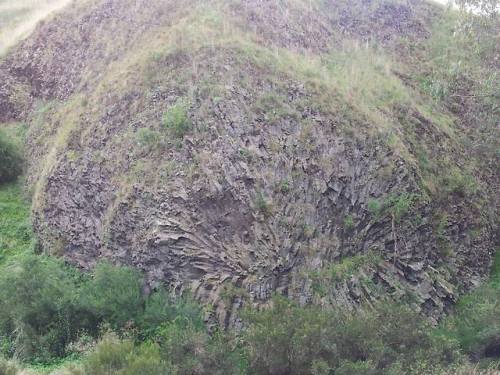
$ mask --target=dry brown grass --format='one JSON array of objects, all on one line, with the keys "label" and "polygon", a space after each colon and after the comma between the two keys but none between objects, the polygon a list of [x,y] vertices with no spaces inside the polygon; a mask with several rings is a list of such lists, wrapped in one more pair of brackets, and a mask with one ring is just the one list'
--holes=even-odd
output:
[{"label": "dry brown grass", "polygon": [[68,4],[71,0],[0,0],[0,56],[4,54],[8,49],[31,33],[38,22],[47,17],[54,12]]}]

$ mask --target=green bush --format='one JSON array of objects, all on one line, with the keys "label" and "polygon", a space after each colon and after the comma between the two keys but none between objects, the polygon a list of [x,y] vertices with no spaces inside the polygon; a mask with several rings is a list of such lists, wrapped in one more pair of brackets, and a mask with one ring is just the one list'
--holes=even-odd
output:
[{"label": "green bush", "polygon": [[263,192],[257,192],[255,203],[255,205],[257,209],[260,213],[266,217],[267,217],[271,215],[273,210],[272,203],[267,200],[262,193]]},{"label": "green bush", "polygon": [[163,115],[162,122],[163,127],[172,134],[175,138],[183,138],[187,132],[192,128],[192,124],[188,116],[188,105],[187,101],[183,99],[178,99],[176,103],[169,108]]},{"label": "green bush", "polygon": [[0,337],[11,343],[10,347],[4,348],[10,351],[6,355],[14,355],[18,358],[26,360],[48,361],[55,356],[64,356],[66,344],[76,338],[78,323],[74,320],[76,316],[74,301],[76,294],[75,280],[60,262],[52,258],[30,255],[25,255],[17,261],[5,266],[0,273]]},{"label": "green bush", "polygon": [[345,216],[343,221],[344,227],[344,229],[347,231],[352,231],[350,230],[354,229],[355,225],[353,216],[350,214],[349,214]]},{"label": "green bush", "polygon": [[330,365],[338,359],[338,348],[331,334],[330,325],[337,321],[337,317],[331,316],[332,321],[328,321],[327,313],[316,308],[309,308],[301,309],[286,299],[279,297],[274,297],[272,308],[261,312],[249,310],[243,315],[248,327],[244,333],[244,341],[247,347],[252,372],[256,374],[307,374],[311,368],[314,360],[323,359]]},{"label": "green bush", "polygon": [[418,198],[416,194],[412,194],[407,192],[397,195],[390,195],[384,202],[384,209],[393,216],[396,222],[399,222],[410,210]]},{"label": "green bush", "polygon": [[159,342],[163,354],[165,358],[169,358],[176,374],[182,375],[203,374],[223,375],[228,374],[237,375],[246,373],[247,366],[246,359],[241,348],[234,344],[234,338],[229,334],[217,332],[212,335],[208,334],[205,327],[200,328],[186,316],[178,316],[175,320],[162,326],[158,331],[155,341]]},{"label": "green bush", "polygon": [[457,168],[452,168],[450,172],[441,178],[441,182],[443,187],[444,192],[449,193],[454,193],[458,194],[463,197],[465,197],[473,194],[477,191],[477,187],[476,182],[473,176],[466,171],[461,171]]},{"label": "green bush", "polygon": [[95,267],[93,278],[82,287],[81,295],[81,302],[84,308],[88,309],[101,321],[107,322],[112,328],[117,329],[124,327],[126,323],[137,320],[141,312],[143,301],[141,292],[142,284],[142,280],[140,274],[132,268],[126,267],[118,267],[106,262],[102,262]]},{"label": "green bush", "polygon": [[76,270],[68,267],[58,260],[50,257],[25,254],[7,264],[0,269],[0,348],[5,355],[36,362],[48,362],[66,355],[68,346],[86,332],[96,338],[99,333],[99,326],[104,323],[116,329],[122,329],[130,320],[137,320],[142,313],[143,300],[141,294],[141,279],[138,273],[128,268],[113,266],[105,262],[98,265],[92,278],[78,274]]},{"label": "green bush", "polygon": [[382,205],[380,201],[376,199],[372,199],[368,201],[367,207],[369,211],[375,220],[377,220],[379,217],[381,213],[382,209]]},{"label": "green bush", "polygon": [[20,254],[33,247],[34,243],[31,224],[29,217],[30,206],[28,202],[23,199],[21,188],[18,184],[11,183],[0,186],[0,265],[4,263],[13,256]]},{"label": "green bush", "polygon": [[500,290],[488,285],[481,287],[473,293],[468,296],[463,298],[457,306],[456,314],[452,319],[451,328],[453,336],[458,339],[465,351],[478,358],[486,356],[489,346],[495,344],[500,347]]},{"label": "green bush", "polygon": [[245,363],[241,358],[241,353],[228,346],[229,340],[225,334],[216,333],[210,337],[205,330],[198,330],[185,319],[179,319],[163,326],[154,342],[136,343],[132,340],[127,338],[121,338],[113,333],[106,333],[96,346],[82,361],[81,365],[70,365],[61,373],[73,375],[108,375],[112,374],[127,375],[158,375],[165,374],[187,375],[200,374],[223,375],[229,374],[236,375],[246,373]]},{"label": "green bush", "polygon": [[129,357],[133,354],[134,348],[134,343],[130,340],[121,340],[116,336],[111,334],[104,337],[97,345],[94,351],[89,354],[84,361],[83,368],[85,369],[85,373],[89,374],[100,375],[113,374],[124,369],[128,365],[127,357]]},{"label": "green bush", "polygon": [[[301,307],[282,297],[275,297],[270,308],[260,311],[249,309],[242,313],[244,331],[208,333],[203,318],[203,309],[190,298],[177,299],[160,289],[147,298],[141,296],[140,289],[142,282],[140,276],[133,270],[104,263],[98,264],[92,277],[80,275],[57,260],[41,256],[27,255],[7,264],[0,274],[0,341],[7,355],[15,355],[26,360],[47,361],[67,355],[68,344],[76,342],[83,331],[98,337],[98,327],[104,322],[119,331],[131,321],[135,322],[135,329],[127,331],[134,339],[119,339],[115,334],[106,334],[93,351],[83,359],[81,366],[67,367],[69,374],[203,374],[331,374],[406,374],[437,373],[443,367],[459,359],[453,338],[463,341],[473,333],[483,339],[498,325],[498,296],[491,295],[491,300],[483,298],[465,305],[482,308],[473,310],[476,320],[467,319],[467,327],[463,322],[454,337],[435,335],[424,319],[407,308],[389,303],[380,304],[355,311],[346,311],[341,308],[326,309],[316,306]],[[464,309],[463,318],[473,313]]]},{"label": "green bush", "polygon": [[330,369],[335,373],[354,375],[363,374],[407,374],[436,373],[441,367],[454,362],[458,357],[457,351],[452,341],[432,335],[431,327],[418,314],[398,305],[387,303],[377,305],[373,308],[353,312],[340,309],[334,310],[324,310],[318,307],[300,307],[282,298],[274,298],[272,308],[261,312],[249,311],[244,315],[248,326],[243,335],[243,339],[247,346],[252,374],[313,374]]},{"label": "green bush", "polygon": [[490,282],[483,285],[468,295],[461,298],[456,307],[455,314],[449,317],[445,322],[441,332],[446,336],[457,340],[465,352],[477,359],[489,356],[489,350],[500,349],[500,252],[497,252],[492,269]]},{"label": "green bush", "polygon": [[234,374],[244,374],[247,366],[241,349],[237,344],[237,337],[228,332],[215,332],[209,335],[203,319],[203,311],[202,306],[189,297],[177,298],[169,297],[164,291],[160,290],[152,295],[146,302],[143,320],[146,324],[140,327],[144,331],[153,333],[148,337],[160,345],[163,358],[168,358],[175,374],[212,374],[217,375]]},{"label": "green bush", "polygon": [[[134,375],[138,374],[145,375],[150,375],[171,374],[172,372],[168,363],[164,361],[160,353],[160,349],[157,344],[147,343],[137,346],[136,347],[131,339],[120,339],[115,334],[107,333],[97,345],[95,349],[83,360],[82,371],[78,372],[83,375],[109,375],[113,374],[126,375]],[[72,373],[78,373],[76,370]]]},{"label": "green bush", "polygon": [[144,311],[141,315],[140,319],[138,323],[141,330],[142,339],[150,339],[156,336],[160,327],[166,323],[171,322],[181,316],[186,321],[188,321],[198,329],[203,330],[205,326],[202,316],[202,310],[201,305],[188,296],[181,298],[177,298],[169,295],[162,287],[149,296],[146,300],[144,306]]},{"label": "green bush", "polygon": [[21,154],[17,145],[9,139],[5,132],[0,130],[0,184],[3,183],[15,180],[22,172],[22,159]]},{"label": "green bush", "polygon": [[203,368],[202,358],[207,346],[209,338],[205,331],[197,329],[189,320],[179,316],[174,322],[168,323],[162,326],[158,333],[157,340],[159,341],[163,351],[173,363],[179,374],[198,374],[202,372]]}]

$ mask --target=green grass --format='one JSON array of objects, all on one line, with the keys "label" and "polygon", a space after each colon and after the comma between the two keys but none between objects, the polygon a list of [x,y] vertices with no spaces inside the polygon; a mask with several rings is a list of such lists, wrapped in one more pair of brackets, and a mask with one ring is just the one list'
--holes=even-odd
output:
[{"label": "green grass", "polygon": [[332,290],[331,288],[357,274],[362,270],[366,268],[377,267],[383,260],[380,255],[370,251],[367,253],[343,258],[338,262],[328,263],[318,270],[310,272],[308,276],[310,277],[313,283],[313,290],[321,296],[324,296]]},{"label": "green grass", "polygon": [[24,199],[20,185],[15,183],[0,185],[0,264],[4,263],[8,257],[21,253],[31,248],[34,242],[30,220],[30,206],[28,201]]},{"label": "green grass", "polygon": [[500,290],[500,248],[495,250],[497,251],[496,252],[493,265],[491,269],[490,276],[490,282],[493,287],[499,290]]},{"label": "green grass", "polygon": [[[454,314],[445,319],[438,333],[458,342],[460,346],[465,353],[479,355],[481,358],[485,349],[500,337],[500,316],[497,311],[500,311],[500,251],[497,249],[491,270],[489,280],[472,292],[460,298],[456,305]],[[493,358],[484,358],[478,366],[485,366],[496,365]]]}]

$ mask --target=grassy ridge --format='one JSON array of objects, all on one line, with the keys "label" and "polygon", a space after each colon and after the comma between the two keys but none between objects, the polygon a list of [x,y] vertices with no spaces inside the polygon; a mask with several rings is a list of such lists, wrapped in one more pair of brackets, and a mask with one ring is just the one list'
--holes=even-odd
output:
[{"label": "grassy ridge", "polygon": [[18,0],[14,1],[8,0],[0,0],[0,56],[21,39],[27,36],[35,27],[38,22],[48,16],[53,12],[61,8],[70,2],[69,0]]}]

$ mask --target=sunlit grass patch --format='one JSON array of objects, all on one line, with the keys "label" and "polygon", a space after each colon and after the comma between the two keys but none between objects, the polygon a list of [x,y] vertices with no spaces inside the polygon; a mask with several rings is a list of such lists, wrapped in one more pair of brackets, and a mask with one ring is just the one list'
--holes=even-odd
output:
[{"label": "sunlit grass patch", "polygon": [[0,185],[0,264],[4,262],[10,256],[24,252],[32,246],[33,240],[31,225],[29,217],[30,206],[28,201],[24,199],[20,184],[11,183],[6,185]]}]

